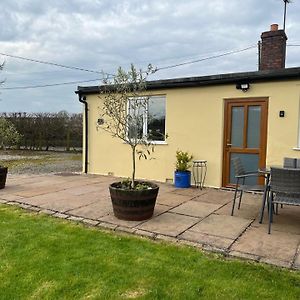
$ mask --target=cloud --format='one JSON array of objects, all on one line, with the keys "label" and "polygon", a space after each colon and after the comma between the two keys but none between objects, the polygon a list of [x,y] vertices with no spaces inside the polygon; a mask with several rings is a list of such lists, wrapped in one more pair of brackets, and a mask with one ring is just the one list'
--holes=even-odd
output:
[{"label": "cloud", "polygon": [[[282,23],[283,9],[283,2],[272,0],[249,0],[239,1],[213,0],[209,1],[191,0],[182,1],[178,0],[144,0],[54,0],[50,1],[30,0],[2,0],[0,15],[0,41],[1,52],[42,60],[113,73],[118,66],[128,67],[131,62],[143,68],[149,63],[159,67],[218,54],[256,44],[262,31],[267,31],[272,23]],[[57,111],[61,110],[78,111],[82,108],[74,93],[76,85],[29,90],[2,91],[0,106],[1,111]],[[6,80],[5,87],[43,84],[92,79],[99,77],[98,75],[27,62],[11,58],[3,57],[7,63],[2,75]],[[256,70],[257,66],[257,49],[252,49],[245,52],[217,59],[158,72],[153,78],[166,78]],[[288,5],[287,23],[288,43],[300,43],[300,22],[298,15],[300,8],[299,0]],[[287,66],[299,66],[298,47],[288,47]]]}]

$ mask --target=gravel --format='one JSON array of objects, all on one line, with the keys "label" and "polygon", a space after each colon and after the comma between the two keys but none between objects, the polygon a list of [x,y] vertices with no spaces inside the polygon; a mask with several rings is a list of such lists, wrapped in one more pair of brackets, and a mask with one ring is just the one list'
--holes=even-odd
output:
[{"label": "gravel", "polygon": [[19,166],[13,169],[9,169],[9,174],[37,174],[54,173],[58,173],[81,172],[82,170],[82,163],[77,161],[61,161],[63,162],[40,165],[25,165]]},{"label": "gravel", "polygon": [[22,152],[20,155],[13,153],[0,153],[0,160],[1,164],[5,166],[5,160],[9,166],[13,161],[13,166],[8,169],[9,174],[37,174],[60,173],[77,173],[82,171],[82,162],[81,158],[82,154],[80,153],[44,152],[34,153],[31,151],[24,156]]}]

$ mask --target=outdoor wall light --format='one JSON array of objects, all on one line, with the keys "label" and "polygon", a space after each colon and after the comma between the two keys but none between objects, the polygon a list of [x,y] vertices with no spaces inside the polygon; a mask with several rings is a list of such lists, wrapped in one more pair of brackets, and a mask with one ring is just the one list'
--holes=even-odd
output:
[{"label": "outdoor wall light", "polygon": [[97,125],[99,125],[100,126],[104,124],[104,119],[103,118],[99,118],[97,121]]},{"label": "outdoor wall light", "polygon": [[250,89],[250,84],[248,83],[237,83],[236,85],[236,89],[240,89],[244,92],[248,91],[249,87]]}]

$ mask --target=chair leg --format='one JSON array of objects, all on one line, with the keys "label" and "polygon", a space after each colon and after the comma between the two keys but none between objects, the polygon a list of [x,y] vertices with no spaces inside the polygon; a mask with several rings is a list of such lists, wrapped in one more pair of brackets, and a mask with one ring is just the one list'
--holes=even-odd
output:
[{"label": "chair leg", "polygon": [[[238,206],[238,209],[240,209],[241,203],[243,192],[241,189],[240,194]],[[242,180],[242,183],[244,186],[245,182],[245,176]]]},{"label": "chair leg", "polygon": [[263,220],[264,213],[265,207],[266,202],[267,202],[268,208],[269,210],[269,192],[268,187],[266,184],[265,190],[263,196],[262,205],[260,219],[259,223],[261,224]]},{"label": "chair leg", "polygon": [[269,219],[268,234],[272,233],[271,232],[271,226],[273,215],[273,194],[271,191],[271,194],[269,198]]},{"label": "chair leg", "polygon": [[234,193],[233,203],[232,207],[231,216],[233,216],[235,205],[236,198],[237,196],[238,188],[238,184],[236,184],[235,195]]},{"label": "chair leg", "polygon": [[240,209],[241,201],[243,193],[243,191],[241,191],[240,194],[238,206],[238,209]]}]

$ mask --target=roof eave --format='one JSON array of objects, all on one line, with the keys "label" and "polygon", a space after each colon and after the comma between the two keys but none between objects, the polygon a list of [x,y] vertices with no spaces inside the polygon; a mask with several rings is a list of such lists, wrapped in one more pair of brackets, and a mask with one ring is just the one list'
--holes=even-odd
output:
[{"label": "roof eave", "polygon": [[[251,72],[234,73],[220,74],[207,76],[193,77],[179,78],[169,79],[150,81],[147,82],[147,90],[168,89],[173,88],[194,87],[212,85],[220,85],[234,83],[247,82],[252,83],[256,82],[275,81],[279,80],[300,79],[300,67],[295,68],[291,68],[276,70],[257,71]],[[88,86],[86,87],[78,86],[77,91],[74,92],[77,94],[89,94],[100,93],[102,86]]]}]

